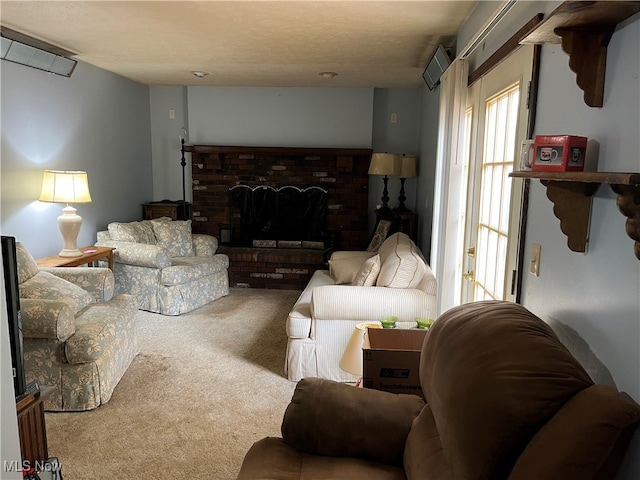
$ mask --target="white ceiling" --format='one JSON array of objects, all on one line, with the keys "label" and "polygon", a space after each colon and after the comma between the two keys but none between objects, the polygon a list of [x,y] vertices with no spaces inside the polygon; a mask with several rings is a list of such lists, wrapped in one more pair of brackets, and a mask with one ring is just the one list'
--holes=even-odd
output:
[{"label": "white ceiling", "polygon": [[[423,86],[422,72],[438,44],[451,45],[458,30],[476,5],[477,1],[377,1],[359,0],[289,1],[112,1],[90,0],[55,1],[0,0],[0,23],[4,26],[76,53],[75,58],[148,85],[285,86],[317,87],[321,86],[402,88]],[[335,78],[324,78],[318,74],[327,71],[339,73]],[[201,79],[192,76],[191,71],[207,72],[207,76]]]}]

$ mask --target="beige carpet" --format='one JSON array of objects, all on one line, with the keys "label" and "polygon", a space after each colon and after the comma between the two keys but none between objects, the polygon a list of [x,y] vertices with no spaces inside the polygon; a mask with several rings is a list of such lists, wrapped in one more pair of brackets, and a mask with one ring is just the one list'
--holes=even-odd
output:
[{"label": "beige carpet", "polygon": [[120,382],[109,403],[92,411],[77,413],[46,413],[46,421],[49,452],[60,459],[64,480],[190,479],[215,480],[235,479],[245,453],[255,441],[266,436],[279,436],[282,416],[296,385],[284,377],[283,369],[286,344],[285,320],[300,291],[233,289],[230,295],[178,318],[139,311],[138,315],[139,337],[141,352]]}]

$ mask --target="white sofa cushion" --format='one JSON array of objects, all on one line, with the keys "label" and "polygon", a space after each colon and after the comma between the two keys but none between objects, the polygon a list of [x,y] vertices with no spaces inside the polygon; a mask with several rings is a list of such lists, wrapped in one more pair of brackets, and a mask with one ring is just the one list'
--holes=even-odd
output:
[{"label": "white sofa cushion", "polygon": [[400,232],[392,235],[384,241],[379,250],[379,254],[381,262],[380,272],[375,285],[382,287],[397,288],[415,288],[419,285],[427,270],[426,264],[416,245],[406,234]]}]

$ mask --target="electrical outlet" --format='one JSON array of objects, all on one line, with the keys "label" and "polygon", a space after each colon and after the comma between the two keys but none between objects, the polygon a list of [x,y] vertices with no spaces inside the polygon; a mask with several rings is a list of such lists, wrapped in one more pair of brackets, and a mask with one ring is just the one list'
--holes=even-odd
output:
[{"label": "electrical outlet", "polygon": [[536,243],[532,244],[532,250],[530,264],[530,273],[536,276],[539,276],[540,259],[541,253],[541,245]]},{"label": "electrical outlet", "polygon": [[175,111],[174,109],[170,109],[169,112],[169,119],[175,119]]},{"label": "electrical outlet", "polygon": [[397,113],[391,113],[390,119],[391,123],[397,123],[398,119]]}]

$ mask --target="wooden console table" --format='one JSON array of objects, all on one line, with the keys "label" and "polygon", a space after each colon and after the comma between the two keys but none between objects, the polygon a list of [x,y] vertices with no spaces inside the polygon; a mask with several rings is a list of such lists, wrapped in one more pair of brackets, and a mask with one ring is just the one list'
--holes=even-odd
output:
[{"label": "wooden console table", "polygon": [[94,261],[101,259],[106,259],[108,262],[108,267],[113,271],[113,253],[114,247],[87,246],[79,249],[84,255],[77,257],[64,257],[57,255],[36,259],[36,262],[39,267],[75,267],[87,264],[92,265]]}]

